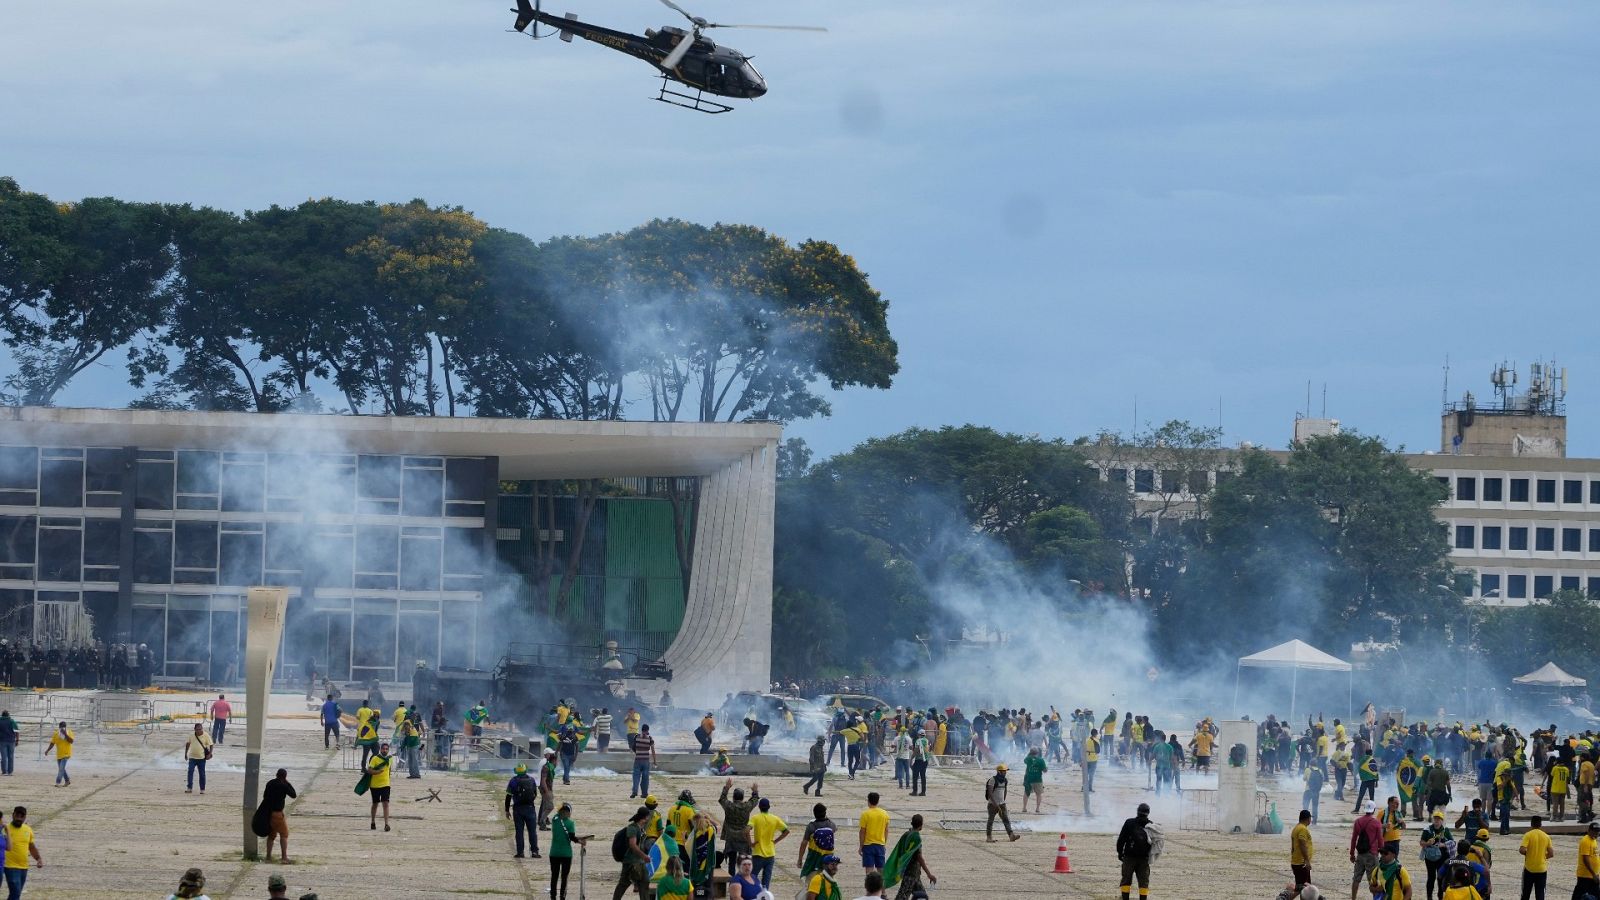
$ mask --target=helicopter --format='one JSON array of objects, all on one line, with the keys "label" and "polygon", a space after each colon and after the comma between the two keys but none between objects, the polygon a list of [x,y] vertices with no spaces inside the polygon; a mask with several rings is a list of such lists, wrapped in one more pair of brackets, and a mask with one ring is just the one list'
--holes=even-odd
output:
[{"label": "helicopter", "polygon": [[[720,46],[701,34],[715,28],[750,28],[823,32],[828,29],[812,26],[762,25],[713,23],[692,14],[671,0],[660,1],[689,20],[690,30],[667,25],[657,30],[647,29],[642,36],[579,21],[573,12],[560,17],[542,11],[537,0],[517,0],[515,31],[525,33],[533,25],[532,39],[551,36],[538,34],[539,23],[552,27],[565,43],[577,36],[652,63],[658,70],[662,82],[657,101],[709,114],[729,113],[734,107],[705,96],[755,100],[768,92],[767,83],[751,63],[751,57],[731,47]],[[674,82],[694,90],[693,94],[675,89]]]}]

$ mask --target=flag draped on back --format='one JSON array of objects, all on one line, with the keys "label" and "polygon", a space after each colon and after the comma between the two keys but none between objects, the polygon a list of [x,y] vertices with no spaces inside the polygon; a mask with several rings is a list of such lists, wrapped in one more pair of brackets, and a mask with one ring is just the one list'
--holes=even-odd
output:
[{"label": "flag draped on back", "polygon": [[885,887],[891,887],[897,884],[908,872],[921,848],[921,834],[915,830],[909,830],[902,835],[887,858],[883,872],[884,883]]},{"label": "flag draped on back", "polygon": [[679,849],[676,841],[671,831],[664,831],[662,835],[652,844],[649,853],[649,862],[650,880],[655,881],[665,876],[667,861],[672,858],[679,856]]},{"label": "flag draped on back", "polygon": [[1404,757],[1399,764],[1396,775],[1398,793],[1403,807],[1411,803],[1416,793],[1420,768],[1411,757]]}]

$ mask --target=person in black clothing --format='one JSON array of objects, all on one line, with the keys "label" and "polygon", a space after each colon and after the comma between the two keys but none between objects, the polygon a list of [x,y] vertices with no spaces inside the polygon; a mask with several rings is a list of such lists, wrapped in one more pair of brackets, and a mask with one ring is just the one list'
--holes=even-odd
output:
[{"label": "person in black clothing", "polygon": [[287,846],[288,831],[285,810],[287,798],[297,798],[297,792],[287,778],[287,770],[281,768],[276,771],[276,777],[264,787],[262,805],[269,817],[266,851],[266,859],[270,861],[274,837],[279,840],[281,862],[288,863]]},{"label": "person in black clothing", "polygon": [[539,858],[538,835],[538,805],[539,789],[538,784],[528,773],[526,765],[518,764],[515,768],[515,773],[505,789],[504,814],[514,822],[516,858],[524,858],[526,832],[526,844],[531,844],[532,858]]},{"label": "person in black clothing", "polygon": [[1122,900],[1128,900],[1134,877],[1138,879],[1140,899],[1149,896],[1149,868],[1151,848],[1150,839],[1146,826],[1150,824],[1148,804],[1140,803],[1135,817],[1126,820],[1116,841],[1116,850],[1118,858],[1122,863],[1120,890]]}]

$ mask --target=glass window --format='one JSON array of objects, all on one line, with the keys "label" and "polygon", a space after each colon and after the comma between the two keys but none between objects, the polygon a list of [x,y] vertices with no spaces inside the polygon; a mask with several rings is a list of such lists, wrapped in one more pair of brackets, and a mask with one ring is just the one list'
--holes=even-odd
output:
[{"label": "glass window", "polygon": [[425,662],[430,669],[438,666],[438,649],[440,617],[437,613],[423,614],[410,614],[402,613],[398,620],[398,658],[400,665],[410,669],[419,661]]},{"label": "glass window", "polygon": [[486,474],[485,460],[474,458],[452,458],[446,460],[445,469],[446,480],[445,497],[446,501],[485,501]]},{"label": "glass window", "polygon": [[1128,470],[1125,468],[1113,468],[1108,471],[1107,479],[1110,483],[1126,486],[1128,478]]},{"label": "glass window", "polygon": [[84,463],[82,459],[55,459],[45,458],[41,463],[39,505],[47,507],[81,508],[83,504],[83,489]]},{"label": "glass window", "polygon": [[1476,500],[1476,489],[1477,481],[1475,477],[1457,477],[1456,482],[1455,499],[1462,501],[1472,501]]},{"label": "glass window", "polygon": [[442,469],[414,468],[405,468],[403,475],[403,483],[402,514],[410,517],[422,517],[437,518],[442,515],[444,473]]},{"label": "glass window", "polygon": [[1535,531],[1535,550],[1543,552],[1553,552],[1555,548],[1555,529],[1551,527],[1538,527]]},{"label": "glass window", "polygon": [[1486,477],[1482,480],[1483,496],[1483,500],[1487,502],[1500,502],[1503,498],[1503,479],[1498,477]]},{"label": "glass window", "polygon": [[1510,502],[1527,502],[1529,498],[1529,481],[1525,478],[1512,478],[1510,481]]},{"label": "glass window", "polygon": [[456,528],[445,528],[444,533],[445,538],[444,551],[444,573],[454,575],[482,575],[483,567],[480,562],[480,543],[484,532],[480,529]]},{"label": "glass window", "polygon": [[1458,549],[1473,549],[1475,542],[1475,527],[1471,525],[1457,525],[1455,528],[1455,542],[1454,546]]},{"label": "glass window", "polygon": [[1582,552],[1582,529],[1576,528],[1563,528],[1562,533],[1562,552]]},{"label": "glass window", "polygon": [[1587,578],[1587,593],[1591,599],[1600,599],[1600,577],[1592,576]]},{"label": "glass window", "polygon": [[138,583],[155,585],[172,583],[171,572],[173,531],[137,528],[134,533],[134,567],[133,580]]},{"label": "glass window", "polygon": [[362,498],[396,500],[400,498],[400,459],[395,457],[363,455],[359,457],[357,482],[358,488],[358,495]]},{"label": "glass window", "polygon": [[1161,489],[1164,493],[1171,494],[1182,493],[1184,489],[1182,472],[1177,470],[1161,470]]},{"label": "glass window", "polygon": [[1568,479],[1563,481],[1563,498],[1562,502],[1568,504],[1581,504],[1583,501],[1583,482],[1579,480]]},{"label": "glass window", "polygon": [[1591,528],[1588,532],[1588,551],[1592,553],[1600,553],[1600,529]]},{"label": "glass window", "polygon": [[1560,581],[1560,590],[1565,591],[1580,591],[1580,576],[1561,576]]},{"label": "glass window", "polygon": [[[437,537],[424,537],[407,534],[401,538],[401,556],[400,589],[407,591],[440,591],[442,558],[441,540]],[[407,529],[408,532],[428,530],[424,529]]]},{"label": "glass window", "polygon": [[1600,505],[1600,480],[1589,481],[1589,501],[1591,504]]},{"label": "glass window", "polygon": [[1553,576],[1547,575],[1536,575],[1534,578],[1534,598],[1539,599],[1548,598],[1553,592]]},{"label": "glass window", "polygon": [[353,643],[351,661],[352,669],[394,669],[395,663],[397,627],[394,601],[358,601],[358,607],[353,617]]},{"label": "glass window", "polygon": [[299,526],[287,523],[266,523],[266,569],[270,571],[300,571],[303,564],[301,558],[303,543]]},{"label": "glass window", "polygon": [[169,461],[154,461],[141,459],[137,461],[135,508],[142,509],[169,510],[174,508],[174,464]]},{"label": "glass window", "polygon": [[209,451],[178,451],[177,456],[177,493],[184,494],[214,495],[220,493],[220,458],[218,453]]},{"label": "glass window", "polygon": [[1524,551],[1528,549],[1528,529],[1524,527],[1511,526],[1508,530],[1509,539],[1508,544],[1509,549],[1515,551],[1519,550]]},{"label": "glass window", "polygon": [[39,553],[38,580],[47,581],[80,582],[82,578],[81,560],[83,531],[80,527],[40,527],[38,535],[38,549]]},{"label": "glass window", "polygon": [[1210,483],[1209,472],[1205,470],[1191,470],[1188,474],[1186,483],[1189,491],[1195,494],[1203,494],[1210,490]]},{"label": "glass window", "polygon": [[218,526],[216,522],[196,521],[180,521],[175,523],[175,566],[181,568],[213,569],[218,567]]},{"label": "glass window", "polygon": [[103,492],[120,493],[122,489],[124,466],[124,453],[119,449],[89,448],[86,453],[85,486],[88,492]]},{"label": "glass window", "polygon": [[315,569],[315,583],[322,586],[348,588],[352,586],[354,534],[354,526],[325,525],[319,527],[308,549]]},{"label": "glass window", "polygon": [[249,587],[263,584],[263,562],[264,536],[260,533],[244,533],[225,531],[220,534],[220,584]]},{"label": "glass window", "polygon": [[91,518],[85,520],[84,549],[84,564],[94,566],[120,566],[120,552],[121,521],[116,519],[105,519]]},{"label": "glass window", "polygon": [[478,604],[471,602],[445,602],[442,611],[441,636],[441,666],[470,666],[474,664],[474,653]]},{"label": "glass window", "polygon": [[1527,595],[1527,585],[1526,576],[1521,574],[1509,574],[1506,579],[1507,584],[1506,589],[1506,596],[1513,599],[1526,599]]},{"label": "glass window", "polygon": [[1538,479],[1537,484],[1537,502],[1542,503],[1554,503],[1556,498],[1556,488],[1555,479]]},{"label": "glass window", "polygon": [[356,531],[356,571],[368,573],[399,573],[399,530],[398,526],[373,525],[358,525]]},{"label": "glass window", "polygon": [[38,449],[33,447],[0,446],[0,490],[11,491],[35,491],[38,486]]},{"label": "glass window", "polygon": [[1134,490],[1138,493],[1149,493],[1154,491],[1154,470],[1146,469],[1136,469],[1134,475]]},{"label": "glass window", "polygon": [[225,460],[221,472],[222,511],[259,512],[264,510],[264,465],[251,463],[236,464]]},{"label": "glass window", "polygon": [[33,565],[35,561],[37,534],[37,518],[33,516],[0,516],[0,564]]},{"label": "glass window", "polygon": [[1481,530],[1481,543],[1482,549],[1489,550],[1499,550],[1502,546],[1502,526],[1483,526]]},{"label": "glass window", "polygon": [[1498,597],[1500,592],[1501,582],[1501,575],[1486,573],[1480,576],[1480,593],[1482,597],[1489,598]]}]

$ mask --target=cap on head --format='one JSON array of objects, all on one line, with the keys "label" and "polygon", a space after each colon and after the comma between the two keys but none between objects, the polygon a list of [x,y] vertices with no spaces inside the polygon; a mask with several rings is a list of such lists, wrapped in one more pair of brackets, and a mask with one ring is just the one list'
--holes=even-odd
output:
[{"label": "cap on head", "polygon": [[1009,770],[1007,765],[1003,763],[996,765],[996,771],[999,773],[1004,773]]},{"label": "cap on head", "polygon": [[514,774],[520,775],[527,774],[528,770],[526,764],[517,764],[514,768]]},{"label": "cap on head", "polygon": [[835,865],[840,864],[841,860],[837,855],[829,854],[822,858],[821,863],[824,865],[834,864]]},{"label": "cap on head", "polygon": [[1490,832],[1485,828],[1480,828],[1476,834],[1476,838],[1486,840],[1490,837]]},{"label": "cap on head", "polygon": [[651,795],[647,795],[644,802],[646,807],[655,808],[658,804],[658,798],[653,794]]},{"label": "cap on head", "polygon": [[1363,811],[1369,814],[1375,812],[1376,806],[1375,802],[1371,800],[1368,800],[1363,807]]},{"label": "cap on head", "polygon": [[281,875],[275,874],[268,877],[268,886],[269,890],[286,890],[286,879]]}]

